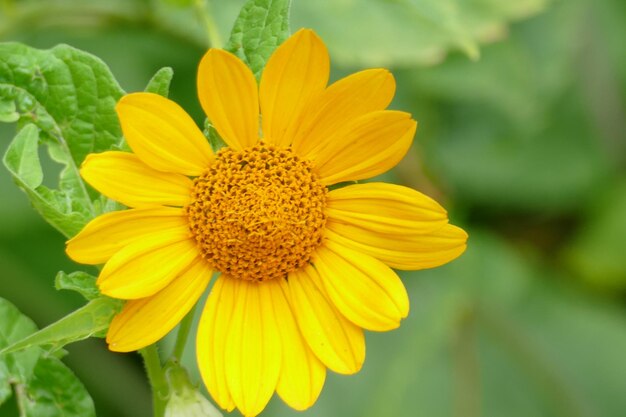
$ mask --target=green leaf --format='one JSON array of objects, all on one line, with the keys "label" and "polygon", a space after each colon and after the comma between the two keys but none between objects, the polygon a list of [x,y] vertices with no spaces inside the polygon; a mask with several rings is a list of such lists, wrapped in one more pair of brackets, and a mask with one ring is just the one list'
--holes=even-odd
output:
[{"label": "green leaf", "polygon": [[20,116],[16,111],[16,107],[14,101],[0,101],[0,122],[8,123],[12,123],[18,121]]},{"label": "green leaf", "polygon": [[33,376],[28,382],[23,391],[18,393],[18,404],[25,413],[25,417],[91,417],[96,415],[93,401],[84,386],[77,378],[72,371],[63,364],[58,358],[41,356],[36,365]]},{"label": "green leaf", "polygon": [[6,151],[3,162],[17,181],[19,181],[23,187],[33,190],[40,186],[43,180],[43,173],[40,162],[38,152],[38,143],[39,139],[38,128],[32,124],[27,124],[16,136]]},{"label": "green leaf", "polygon": [[218,152],[222,147],[226,146],[226,144],[219,134],[214,126],[210,122],[207,118],[205,120],[203,132],[204,135],[208,140],[212,148],[213,152]]},{"label": "green leaf", "polygon": [[289,35],[289,11],[292,0],[249,0],[245,4],[235,22],[228,42],[225,49],[236,55],[251,68],[258,80],[266,63],[272,53]]},{"label": "green leaf", "polygon": [[[57,357],[45,355],[38,347],[33,347],[17,352],[10,352],[1,351],[0,356],[0,404],[7,400],[14,390],[22,417],[86,417],[95,416],[94,403],[84,387],[71,371]],[[21,314],[17,308],[4,299],[0,297],[0,349],[5,348],[12,343],[23,339],[37,330],[33,322],[27,317]]]},{"label": "green leaf", "polygon": [[65,193],[40,185],[43,179],[43,173],[38,154],[39,131],[36,126],[28,123],[18,134],[10,145],[3,159],[3,163],[8,169],[17,185],[28,195],[34,208],[53,226],[60,231],[66,231],[66,235],[79,230],[88,218],[88,214],[81,211],[71,211],[68,206],[72,203],[67,202]]},{"label": "green leaf", "polygon": [[624,239],[626,235],[626,181],[622,180],[618,185],[614,187],[605,195],[597,198],[595,206],[588,214],[588,218],[573,239],[564,252],[564,260],[572,273],[588,283],[600,289],[607,290],[626,290],[626,258],[624,250]]},{"label": "green leaf", "polygon": [[520,0],[513,2],[486,0],[365,0],[358,1],[338,0],[296,1],[293,7],[293,27],[313,27],[327,42],[335,63],[345,66],[402,66],[431,65],[441,62],[450,50],[460,50],[473,60],[479,57],[479,42],[486,42],[506,36],[508,22],[540,12],[550,0]]},{"label": "green leaf", "polygon": [[56,322],[24,338],[2,350],[0,354],[16,352],[36,346],[47,346],[51,352],[68,344],[94,336],[99,337],[107,329],[114,315],[118,313],[123,303],[123,301],[106,297],[102,297],[93,300],[83,307],[73,312]]},{"label": "green leaf", "polygon": [[157,71],[148,83],[144,91],[152,93],[158,94],[164,97],[168,97],[169,93],[170,86],[173,75],[173,69],[169,67],[163,67]]},{"label": "green leaf", "polygon": [[[16,178],[17,183],[26,191],[34,206],[47,221],[66,236],[72,236],[90,219],[94,217],[103,203],[100,197],[91,191],[80,178],[78,168],[87,154],[118,148],[122,142],[120,129],[114,107],[123,92],[104,63],[96,57],[65,45],[61,45],[49,50],[39,50],[16,43],[1,43],[0,48],[0,103],[19,115],[18,127],[31,123],[39,128],[39,141],[46,145],[51,159],[63,165],[57,189],[41,187],[34,188]],[[31,146],[29,150],[32,155],[24,157],[31,163],[35,163]],[[10,162],[14,164],[21,158],[13,155]],[[32,137],[27,144],[32,144]],[[18,150],[17,144],[13,149]]]},{"label": "green leaf", "polygon": [[100,296],[100,292],[96,284],[96,277],[83,271],[76,271],[68,274],[63,271],[59,271],[55,278],[55,287],[58,291],[62,289],[75,291],[81,294],[88,300],[92,300],[97,298]]},{"label": "green leaf", "polygon": [[[40,354],[38,350],[29,350],[10,354],[0,354],[0,404],[4,403],[11,395],[11,384],[23,384],[27,382],[31,376]],[[3,349],[12,344],[24,338],[37,330],[36,325],[27,317],[21,314],[17,308],[6,300],[0,297],[0,349]]]}]

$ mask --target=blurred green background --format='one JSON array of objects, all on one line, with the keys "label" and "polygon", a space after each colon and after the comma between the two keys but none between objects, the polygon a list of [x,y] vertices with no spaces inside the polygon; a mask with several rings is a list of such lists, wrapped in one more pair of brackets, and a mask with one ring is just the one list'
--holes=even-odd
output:
[{"label": "blurred green background", "polygon": [[[334,79],[366,67],[389,67],[397,77],[398,91],[392,107],[410,111],[420,123],[414,146],[403,162],[384,179],[414,187],[440,200],[451,211],[451,218],[470,232],[469,249],[461,258],[440,269],[402,273],[411,297],[412,313],[398,330],[384,334],[368,333],[366,365],[359,374],[349,377],[330,374],[318,403],[303,415],[331,416],[528,417],[624,416],[626,408],[626,73],[626,4],[623,0],[293,0],[291,28],[313,27],[330,48]],[[0,41],[18,41],[43,49],[63,42],[102,57],[126,91],[141,91],[158,68],[170,66],[176,71],[170,95],[201,122],[203,118],[195,94],[196,65],[208,45],[196,10],[208,6],[226,40],[242,0],[214,0],[205,4],[196,0],[4,1],[0,1]],[[41,327],[51,323],[84,303],[78,294],[54,291],[55,272],[78,269],[64,255],[64,239],[34,213],[25,195],[15,187],[5,169],[0,172],[0,292]],[[141,363],[135,355],[111,354],[99,338],[68,346],[66,361],[92,393],[100,417],[150,417],[150,398]],[[274,399],[263,415],[282,416],[301,415]],[[4,153],[16,126],[1,124],[0,149]],[[14,415],[9,404],[0,410],[1,417]],[[195,369],[191,348],[185,360]]]}]

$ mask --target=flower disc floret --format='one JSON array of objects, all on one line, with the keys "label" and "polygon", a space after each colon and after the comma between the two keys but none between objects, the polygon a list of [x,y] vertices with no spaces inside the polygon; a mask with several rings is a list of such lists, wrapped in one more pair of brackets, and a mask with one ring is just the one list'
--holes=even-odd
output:
[{"label": "flower disc floret", "polygon": [[217,270],[232,277],[252,281],[261,281],[281,277],[306,265],[315,249],[320,246],[325,222],[326,188],[319,182],[310,162],[300,158],[289,149],[278,149],[272,145],[261,144],[238,151],[225,147],[217,153],[215,163],[193,182],[192,201],[186,208],[190,229],[204,258]]}]

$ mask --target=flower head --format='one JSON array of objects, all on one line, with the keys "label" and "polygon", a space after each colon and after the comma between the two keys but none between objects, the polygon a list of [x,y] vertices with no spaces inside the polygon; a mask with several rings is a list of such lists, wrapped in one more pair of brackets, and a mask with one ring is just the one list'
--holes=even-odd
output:
[{"label": "flower head", "polygon": [[221,50],[209,50],[199,64],[198,93],[204,111],[228,146],[215,154],[191,118],[176,103],[152,93],[128,93],[116,106],[125,137],[133,152],[107,152],[87,156],[80,174],[98,191],[131,208],[97,217],[67,244],[67,254],[79,263],[105,264],[97,282],[103,295],[129,300],[112,322],[106,339],[112,351],[133,351],[161,339],[187,314],[206,288],[213,273],[219,273],[204,308],[197,335],[197,358],[203,381],[216,402],[224,409],[238,408],[246,417],[260,414],[275,391],[290,406],[301,411],[316,402],[324,382],[327,368],[346,375],[359,371],[365,358],[364,330],[384,331],[397,328],[410,309],[403,283],[392,269],[422,269],[444,264],[464,252],[467,236],[464,231],[448,223],[446,211],[434,200],[410,188],[377,182],[349,185],[328,190],[330,185],[369,178],[387,171],[400,161],[411,145],[417,123],[405,112],[385,110],[394,96],[395,82],[388,70],[374,69],[358,72],[328,86],[329,58],[323,42],[310,30],[300,30],[277,49],[266,65],[259,86],[250,70],[236,56]]}]

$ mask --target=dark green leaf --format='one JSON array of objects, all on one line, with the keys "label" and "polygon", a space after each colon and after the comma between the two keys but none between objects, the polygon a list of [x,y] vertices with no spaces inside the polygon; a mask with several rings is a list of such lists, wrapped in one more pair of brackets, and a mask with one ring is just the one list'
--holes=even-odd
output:
[{"label": "dark green leaf", "polygon": [[249,0],[243,7],[233,27],[230,38],[225,49],[235,54],[249,66],[258,79],[261,74],[266,62],[272,53],[289,35],[289,11],[292,0]]},{"label": "dark green leaf", "polygon": [[169,93],[170,86],[173,75],[173,69],[169,67],[165,67],[158,70],[156,74],[152,77],[145,89],[146,93],[147,92],[158,94],[164,97],[168,97]]},{"label": "dark green leaf", "polygon": [[96,284],[96,277],[83,271],[76,271],[68,274],[60,270],[55,279],[55,286],[57,290],[65,289],[66,290],[70,290],[78,292],[88,300],[92,300],[97,298],[100,296],[100,292]]},{"label": "dark green leaf", "polygon": [[603,196],[596,200],[596,206],[589,214],[589,218],[565,251],[564,258],[573,273],[594,286],[606,290],[621,290],[626,289],[626,261],[624,241],[626,237],[626,182],[623,181]]}]

